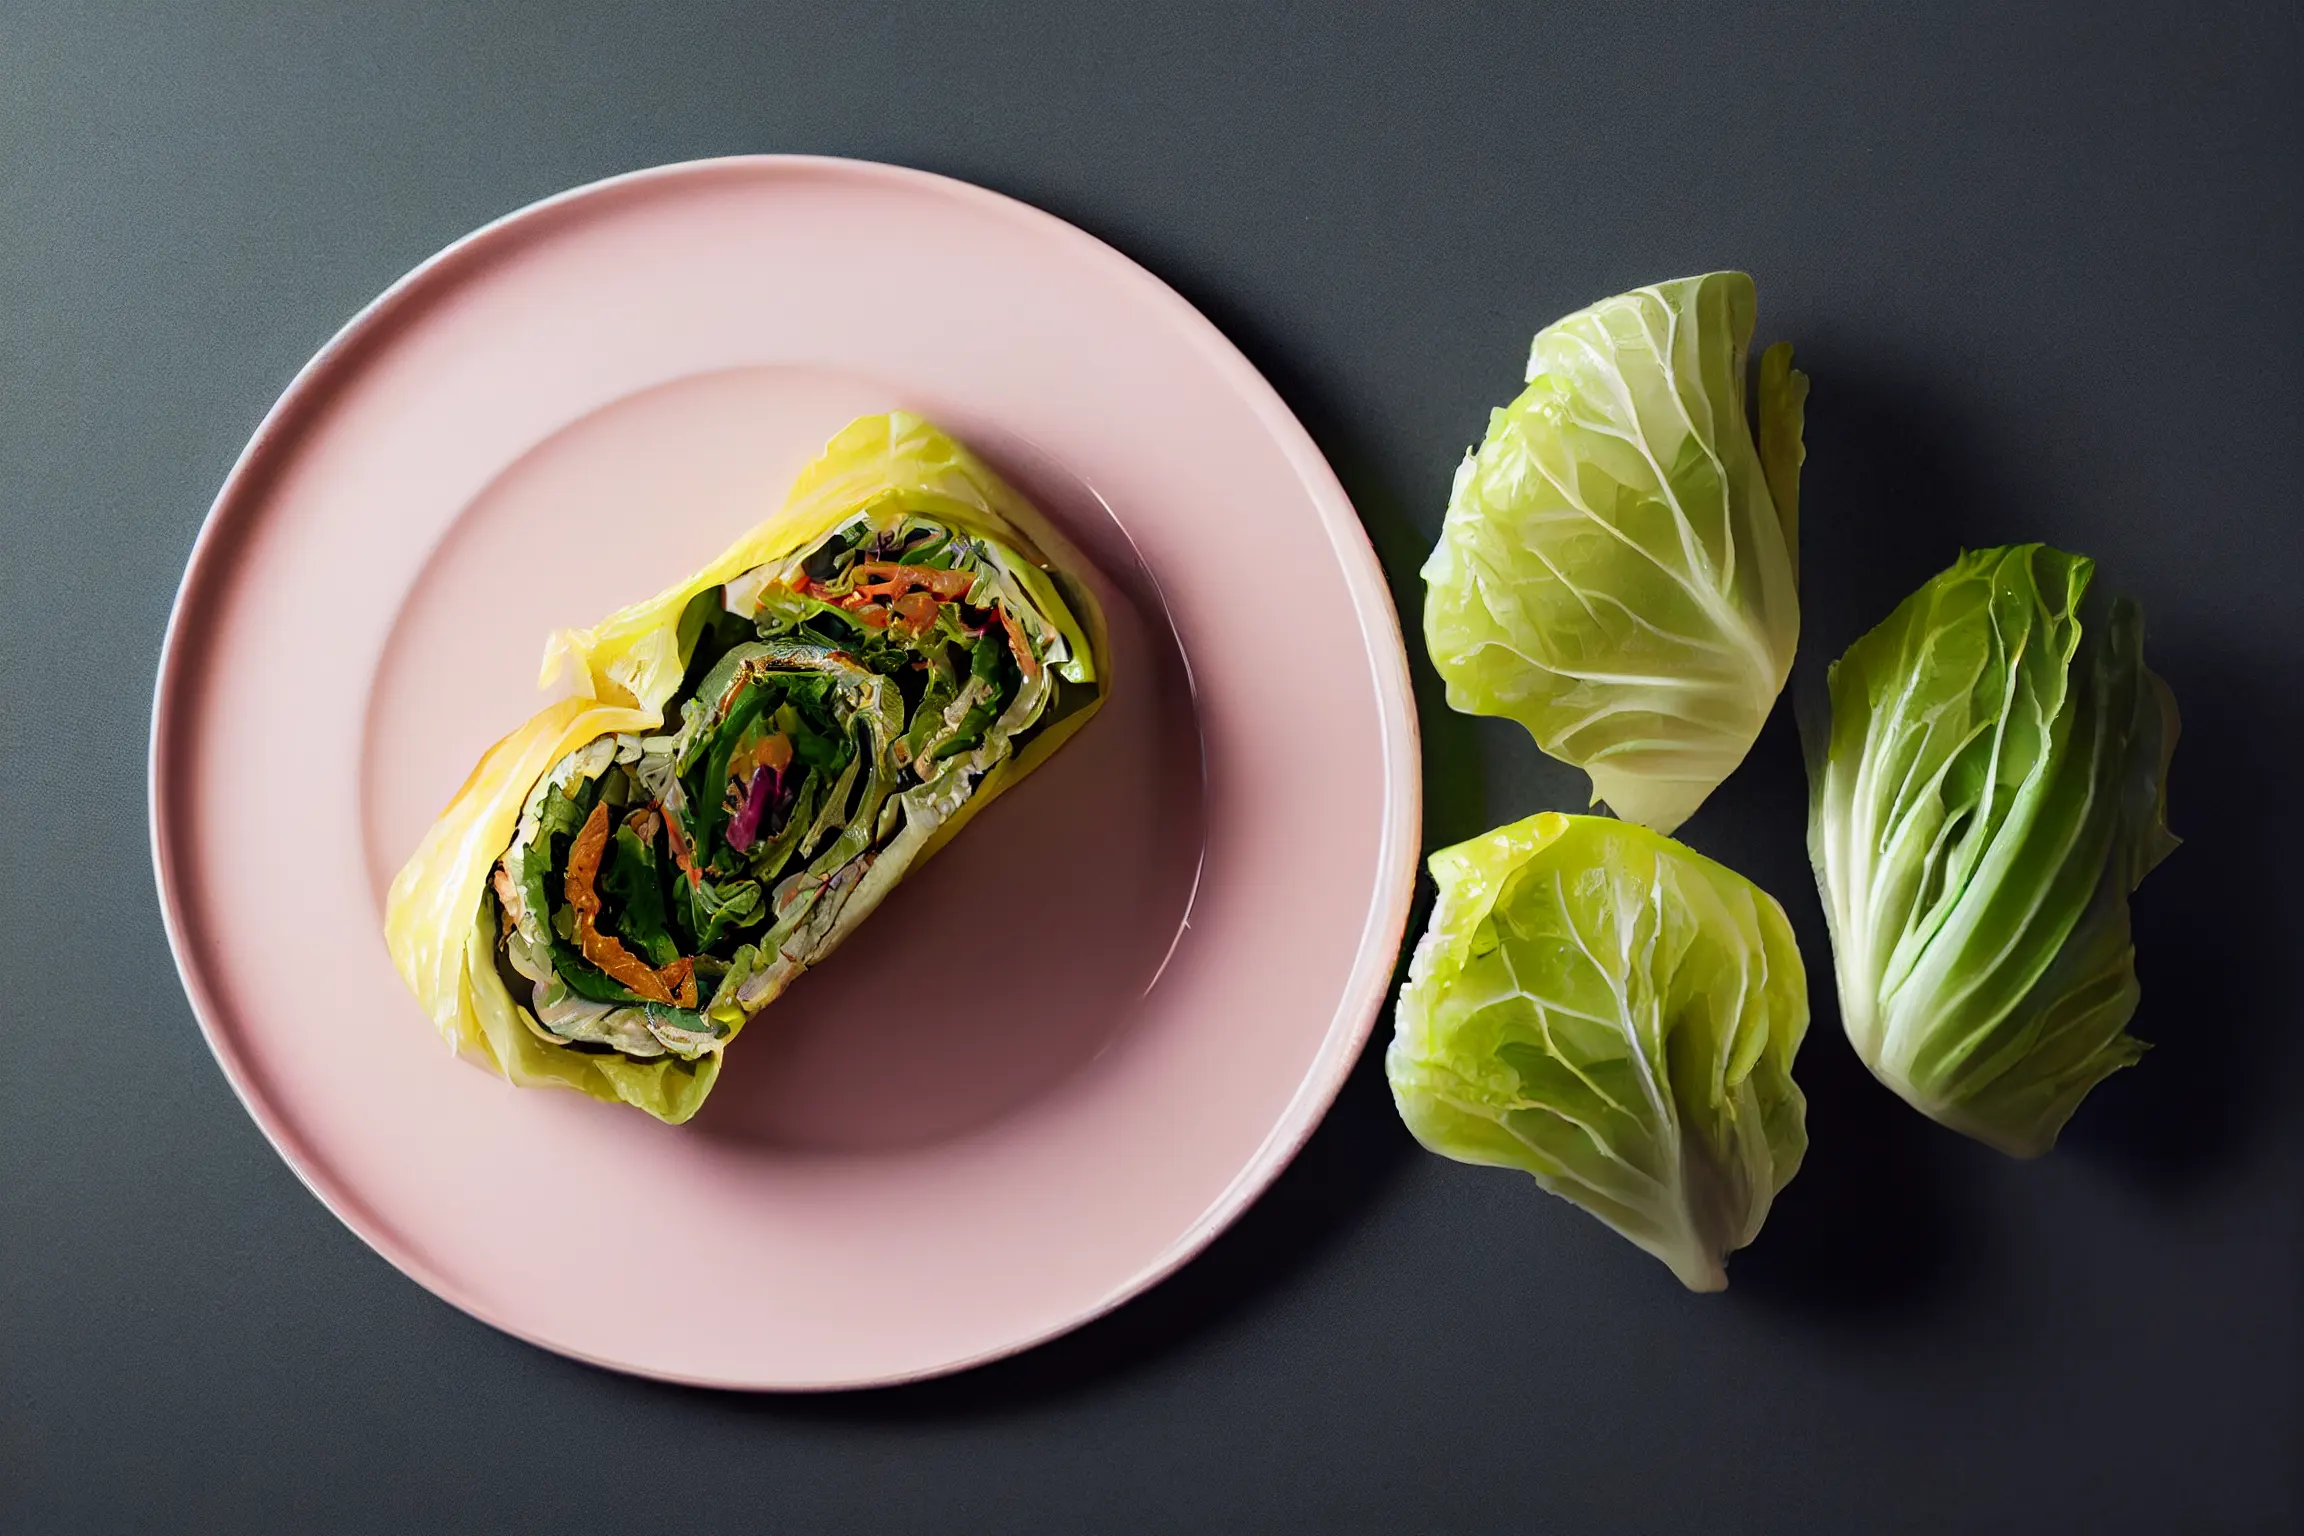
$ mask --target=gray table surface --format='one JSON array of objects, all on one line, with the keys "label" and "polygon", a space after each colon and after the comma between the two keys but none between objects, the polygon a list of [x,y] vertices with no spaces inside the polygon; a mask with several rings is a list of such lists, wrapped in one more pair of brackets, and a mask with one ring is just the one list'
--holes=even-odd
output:
[{"label": "gray table surface", "polygon": [[[2300,44],[2294,7],[1057,5],[77,4],[0,9],[0,814],[11,843],[0,899],[10,1014],[0,1108],[0,1527],[13,1531],[2256,1531],[2299,1520],[2301,1107],[2297,1021],[2300,494]],[[1171,1283],[1080,1333],[1008,1363],[931,1385],[835,1399],[744,1399],[621,1379],[502,1338],[404,1281],[308,1197],[235,1102],[193,1026],[163,943],[146,851],[143,767],[150,685],[166,608],[197,525],[232,456],[296,366],[357,306],[443,242],[542,193],[653,162],[756,149],[831,152],[929,167],[1030,199],[1111,240],[1197,301],[1270,376],[1339,468],[1410,614],[1455,460],[1515,384],[1534,327],[1610,291],[1723,264],[1758,274],[1764,337],[1794,337],[1811,374],[1803,677],[1963,545],[2039,537],[2091,552],[2150,615],[2150,655],[2185,707],[2173,808],[2188,845],[2145,886],[2137,914],[2150,1058],[2097,1093],[2052,1159],[2020,1166],[1926,1125],[1869,1082],[1839,1034],[1802,836],[1804,785],[1788,709],[1685,835],[1780,895],[1798,923],[1819,1008],[1804,1057],[1814,1150],[1724,1296],[1690,1297],[1654,1262],[1523,1180],[1421,1155],[1393,1119],[1372,1052],[1305,1155],[1236,1229]],[[1506,725],[1450,716],[1421,669],[1434,843],[1575,798],[1576,781]]]}]

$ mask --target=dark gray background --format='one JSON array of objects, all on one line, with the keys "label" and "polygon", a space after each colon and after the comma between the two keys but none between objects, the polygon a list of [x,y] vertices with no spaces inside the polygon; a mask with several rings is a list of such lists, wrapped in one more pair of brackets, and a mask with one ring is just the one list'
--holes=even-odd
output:
[{"label": "dark gray background", "polygon": [[[0,1114],[0,1525],[13,1531],[279,1530],[2272,1531],[2298,1522],[2304,1164],[2297,1085],[2299,560],[2299,35],[2293,6],[1657,7],[438,4],[9,6],[0,12],[0,685],[0,969],[11,1002]],[[1869,1082],[1839,1035],[1801,837],[1804,791],[1788,709],[1686,836],[1778,893],[1799,922],[1819,1014],[1803,1058],[1814,1150],[1724,1297],[1686,1296],[1661,1266],[1523,1180],[1421,1155],[1393,1120],[1373,1053],[1301,1160],[1234,1232],[1167,1286],[1081,1333],[1012,1362],[933,1385],[832,1400],[746,1400],[619,1379],[494,1335],[396,1275],[305,1194],[235,1103],[190,1020],[162,939],[148,866],[142,777],[149,688],[166,608],[197,524],[232,457],[296,366],[363,301],[445,241],[540,194],[652,162],[759,149],[881,157],[972,179],[1040,204],[1111,240],[1195,299],[1266,370],[1343,474],[1415,622],[1416,571],[1462,448],[1515,388],[1528,334],[1555,315],[1636,283],[1732,263],[1758,275],[1764,338],[1793,337],[1811,374],[1803,678],[1961,545],[2042,537],[2090,552],[2150,615],[2150,653],[2186,711],[2172,794],[2187,846],[2144,887],[2138,917],[2150,1058],[2097,1093],[2051,1160],[2019,1166],[1926,1125]],[[1505,725],[1447,715],[1422,671],[1434,841],[1574,799],[1576,782]]]}]

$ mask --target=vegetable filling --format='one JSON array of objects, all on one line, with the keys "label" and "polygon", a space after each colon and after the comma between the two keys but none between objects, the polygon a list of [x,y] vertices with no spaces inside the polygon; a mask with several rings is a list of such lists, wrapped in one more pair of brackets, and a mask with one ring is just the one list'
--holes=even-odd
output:
[{"label": "vegetable filling", "polygon": [[799,973],[827,953],[925,851],[934,835],[1037,732],[1095,699],[1078,626],[1045,573],[999,542],[899,509],[868,507],[807,552],[698,594],[678,621],[683,680],[665,713],[677,730],[599,738],[560,759],[530,795],[514,839],[493,873],[501,974],[534,1008],[528,1024],[553,1042],[641,1059],[714,1053]]}]

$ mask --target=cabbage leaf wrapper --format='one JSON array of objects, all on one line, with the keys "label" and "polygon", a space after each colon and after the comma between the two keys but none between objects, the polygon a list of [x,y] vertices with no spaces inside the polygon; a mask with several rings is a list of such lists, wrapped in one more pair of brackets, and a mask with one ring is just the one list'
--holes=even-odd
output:
[{"label": "cabbage leaf wrapper", "polygon": [[2090,596],[2093,561],[2037,544],[1971,551],[1916,592],[1831,667],[1829,733],[1811,743],[1810,851],[1831,932],[1843,1024],[1860,1057],[1885,1084],[1935,1120],[2019,1158],[2047,1152],[2084,1095],[2146,1048],[2125,1030],[2139,1003],[2128,896],[2177,842],[2167,830],[2165,782],[2180,722],[2171,692],[2143,663],[2141,614],[2133,603]]},{"label": "cabbage leaf wrapper", "polygon": [[1755,1238],[1777,1193],[1798,1169],[1806,1148],[1805,1100],[1791,1073],[1809,1019],[1804,970],[1791,927],[1776,900],[1741,876],[1650,830],[1613,819],[1545,812],[1433,855],[1439,898],[1399,999],[1386,1069],[1402,1119],[1425,1147],[1462,1162],[1523,1170],[1664,1262],[1693,1291],[1724,1289],[1726,1256]]},{"label": "cabbage leaf wrapper", "polygon": [[1454,709],[1518,720],[1546,753],[1588,773],[1594,802],[1661,832],[1673,831],[1742,762],[1787,678],[1798,638],[1797,501],[1806,382],[1784,342],[1767,349],[1758,368],[1758,439],[1746,415],[1747,350],[1757,314],[1753,281],[1741,272],[1719,272],[1638,289],[1563,318],[1534,337],[1523,394],[1492,416],[1486,437],[1458,469],[1440,537],[1424,568],[1426,641]]},{"label": "cabbage leaf wrapper", "polygon": [[831,953],[898,883],[1086,722],[1110,687],[1105,626],[1081,557],[1041,515],[955,440],[916,416],[894,413],[853,421],[800,476],[782,508],[695,576],[584,631],[562,631],[548,643],[543,682],[565,677],[574,689],[489,750],[394,881],[386,903],[386,942],[404,979],[456,1051],[522,1086],[557,1084],[679,1124],[702,1106],[729,1042],[799,974]]}]

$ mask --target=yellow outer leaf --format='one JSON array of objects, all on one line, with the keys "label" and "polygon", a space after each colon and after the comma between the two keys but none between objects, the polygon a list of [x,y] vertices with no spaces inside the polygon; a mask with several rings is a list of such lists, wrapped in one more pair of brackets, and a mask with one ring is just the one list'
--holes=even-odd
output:
[{"label": "yellow outer leaf", "polygon": [[[672,640],[678,615],[696,594],[759,567],[788,559],[808,549],[867,505],[894,496],[909,510],[1004,542],[1040,567],[1064,571],[1086,569],[1085,561],[1039,512],[954,439],[916,414],[896,412],[859,418],[841,431],[799,476],[781,510],[692,577],[585,630],[560,630],[547,645],[540,685],[550,687],[568,670],[578,695],[659,710],[679,684],[681,667]],[[1075,656],[1100,663],[1106,645],[1098,608],[1074,580],[1058,576],[1067,604],[1048,604]],[[1087,615],[1093,636],[1085,636],[1061,618],[1068,604]],[[1074,681],[1094,681],[1095,666]]]}]

